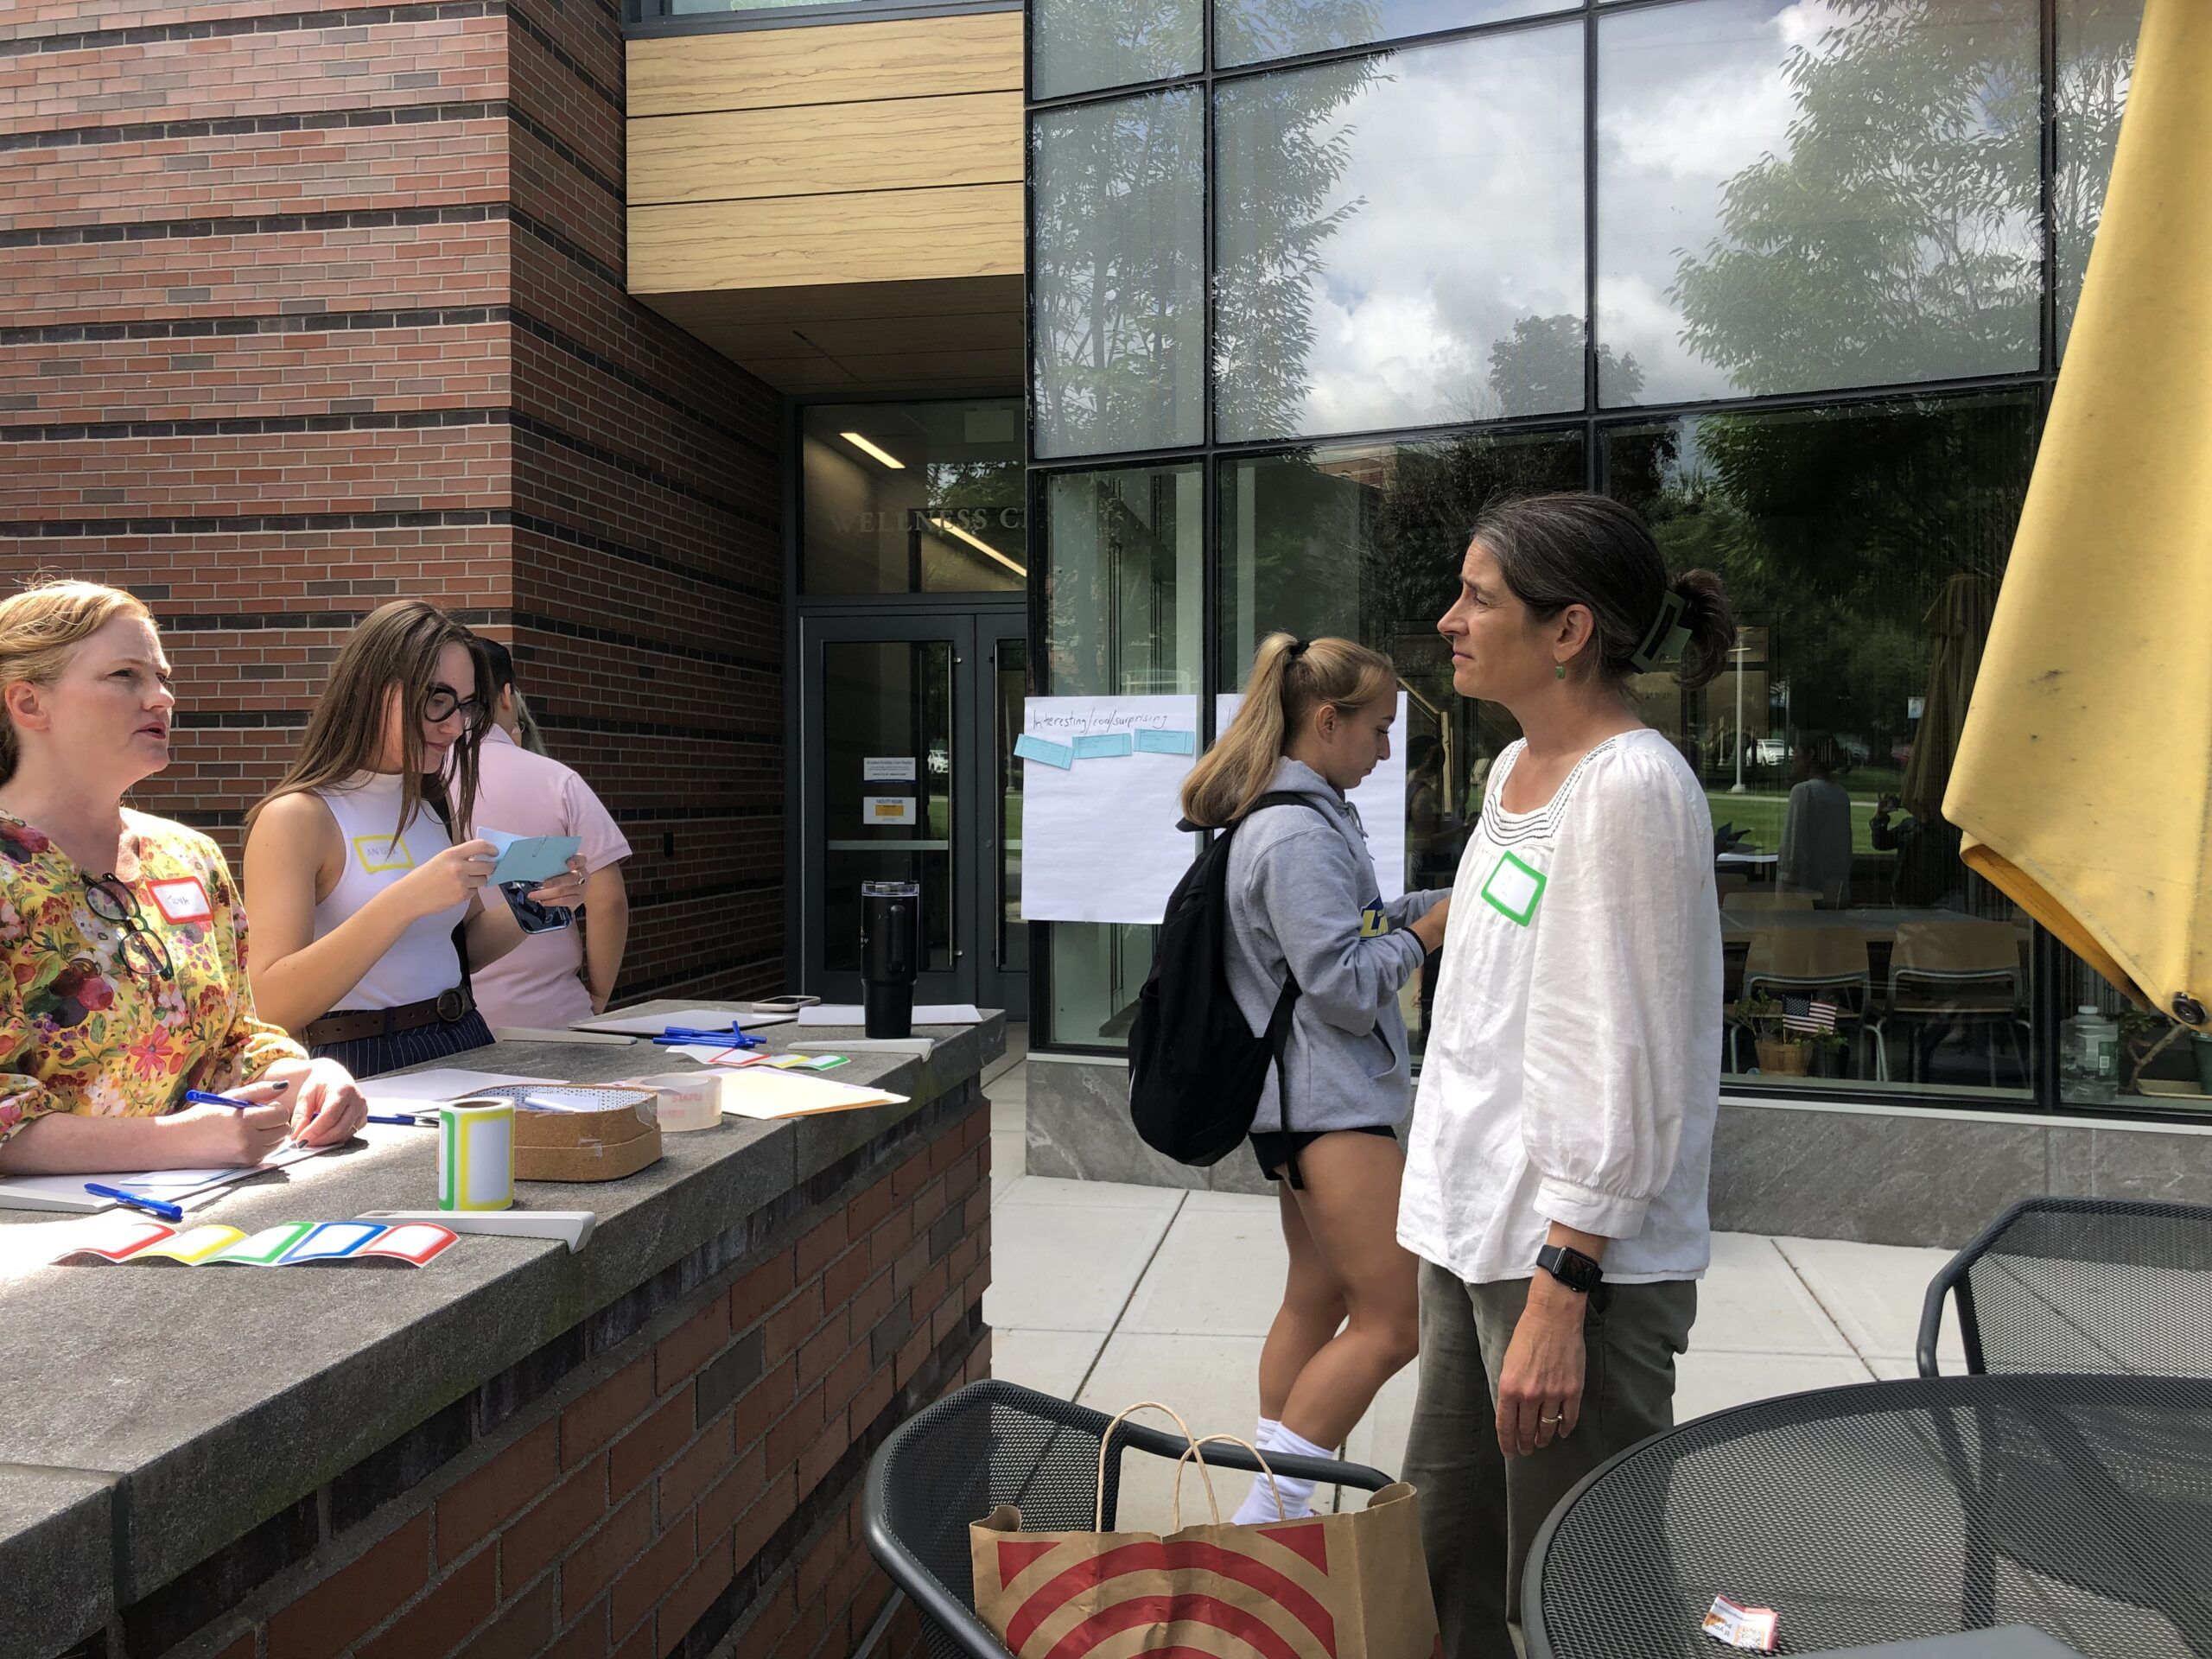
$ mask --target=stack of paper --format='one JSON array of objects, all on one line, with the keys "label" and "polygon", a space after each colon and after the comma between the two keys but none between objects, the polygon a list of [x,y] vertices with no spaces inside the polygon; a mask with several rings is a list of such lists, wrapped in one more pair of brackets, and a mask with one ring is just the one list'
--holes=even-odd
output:
[{"label": "stack of paper", "polygon": [[721,1094],[723,1115],[760,1121],[772,1120],[906,1103],[906,1096],[767,1067],[736,1071],[723,1081]]},{"label": "stack of paper", "polygon": [[727,1009],[690,1008],[660,1014],[611,1014],[574,1023],[576,1030],[657,1037],[671,1028],[704,1031],[727,1030],[734,1024],[747,1031],[790,1022],[794,1016],[786,1013],[734,1012]]},{"label": "stack of paper", "polygon": [[102,1211],[113,1206],[116,1201],[88,1192],[87,1183],[111,1187],[142,1197],[175,1205],[252,1176],[301,1162],[329,1148],[288,1146],[257,1166],[232,1167],[0,1178],[0,1208],[83,1213]]},{"label": "stack of paper", "polygon": [[[944,1005],[915,1005],[911,1012],[912,1027],[973,1025],[980,1022],[982,1017],[979,1008],[974,1004],[950,1004]],[[863,1027],[866,1019],[861,1005],[824,1005],[801,1008],[797,1017],[801,1027]]]}]

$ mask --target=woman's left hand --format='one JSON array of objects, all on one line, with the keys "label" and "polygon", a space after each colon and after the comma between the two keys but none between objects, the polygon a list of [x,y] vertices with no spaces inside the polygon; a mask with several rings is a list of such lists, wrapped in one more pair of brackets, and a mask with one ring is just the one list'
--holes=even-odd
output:
[{"label": "woman's left hand", "polygon": [[261,1081],[289,1081],[293,1114],[290,1138],[296,1145],[321,1147],[334,1145],[353,1136],[366,1121],[367,1103],[358,1084],[345,1068],[329,1058],[283,1063],[270,1068]]},{"label": "woman's left hand", "polygon": [[1573,1433],[1580,1415],[1586,1366],[1585,1322],[1588,1296],[1566,1288],[1545,1272],[1538,1271],[1532,1279],[1529,1298],[1510,1342],[1500,1376],[1496,1416],[1499,1446],[1505,1457],[1527,1457]]},{"label": "woman's left hand", "polygon": [[567,860],[567,874],[531,891],[528,896],[532,902],[543,906],[574,909],[581,906],[588,868],[582,855],[575,855]]}]

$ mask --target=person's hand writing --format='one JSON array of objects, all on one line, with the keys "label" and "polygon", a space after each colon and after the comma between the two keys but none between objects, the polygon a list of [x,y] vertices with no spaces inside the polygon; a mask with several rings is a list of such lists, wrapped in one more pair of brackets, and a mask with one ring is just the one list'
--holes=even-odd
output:
[{"label": "person's hand writing", "polygon": [[1528,1300],[1508,1347],[1501,1373],[1496,1414],[1499,1446],[1505,1457],[1526,1457],[1573,1433],[1579,1419],[1587,1363],[1584,1325],[1588,1297],[1567,1287],[1540,1270],[1532,1280]]},{"label": "person's hand writing", "polygon": [[304,1147],[332,1146],[353,1136],[366,1121],[367,1102],[350,1072],[334,1060],[320,1059],[305,1062],[286,1061],[270,1068],[265,1080],[289,1082],[288,1098],[292,1104],[289,1139]]},{"label": "person's hand writing", "polygon": [[483,890],[497,861],[498,851],[489,841],[471,840],[443,850],[397,882],[391,890],[404,894],[416,916],[429,916],[467,903]]},{"label": "person's hand writing", "polygon": [[243,1111],[225,1106],[197,1104],[158,1118],[163,1135],[174,1137],[174,1154],[164,1158],[165,1166],[175,1168],[250,1166],[262,1162],[285,1140],[292,1113],[279,1092],[260,1084],[239,1090],[232,1097],[257,1102]]}]

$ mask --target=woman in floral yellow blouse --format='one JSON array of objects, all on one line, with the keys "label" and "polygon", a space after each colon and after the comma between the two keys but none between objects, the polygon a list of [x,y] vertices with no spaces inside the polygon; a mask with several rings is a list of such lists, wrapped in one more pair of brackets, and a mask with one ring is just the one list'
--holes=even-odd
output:
[{"label": "woman in floral yellow blouse", "polygon": [[[245,918],[238,889],[218,848],[198,831],[124,807],[124,792],[167,766],[174,696],[159,638],[147,609],[130,594],[81,582],[39,585],[0,604],[0,1173],[58,1173],[242,1165],[258,1161],[288,1136],[316,1146],[351,1136],[366,1109],[351,1075],[328,1061],[312,1061],[284,1032],[256,1019],[245,960]],[[250,1109],[183,1105],[188,1088],[222,1093],[251,1103]]]}]

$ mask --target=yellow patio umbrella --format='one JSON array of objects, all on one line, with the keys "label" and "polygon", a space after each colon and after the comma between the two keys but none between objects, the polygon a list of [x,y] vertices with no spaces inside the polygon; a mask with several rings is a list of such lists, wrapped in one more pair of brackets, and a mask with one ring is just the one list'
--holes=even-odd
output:
[{"label": "yellow patio umbrella", "polygon": [[2212,994],[2212,6],[2204,0],[2149,0],[2100,231],[1945,799],[1945,815],[1966,834],[1964,857],[2094,967],[2145,1004],[2204,1029]]}]

